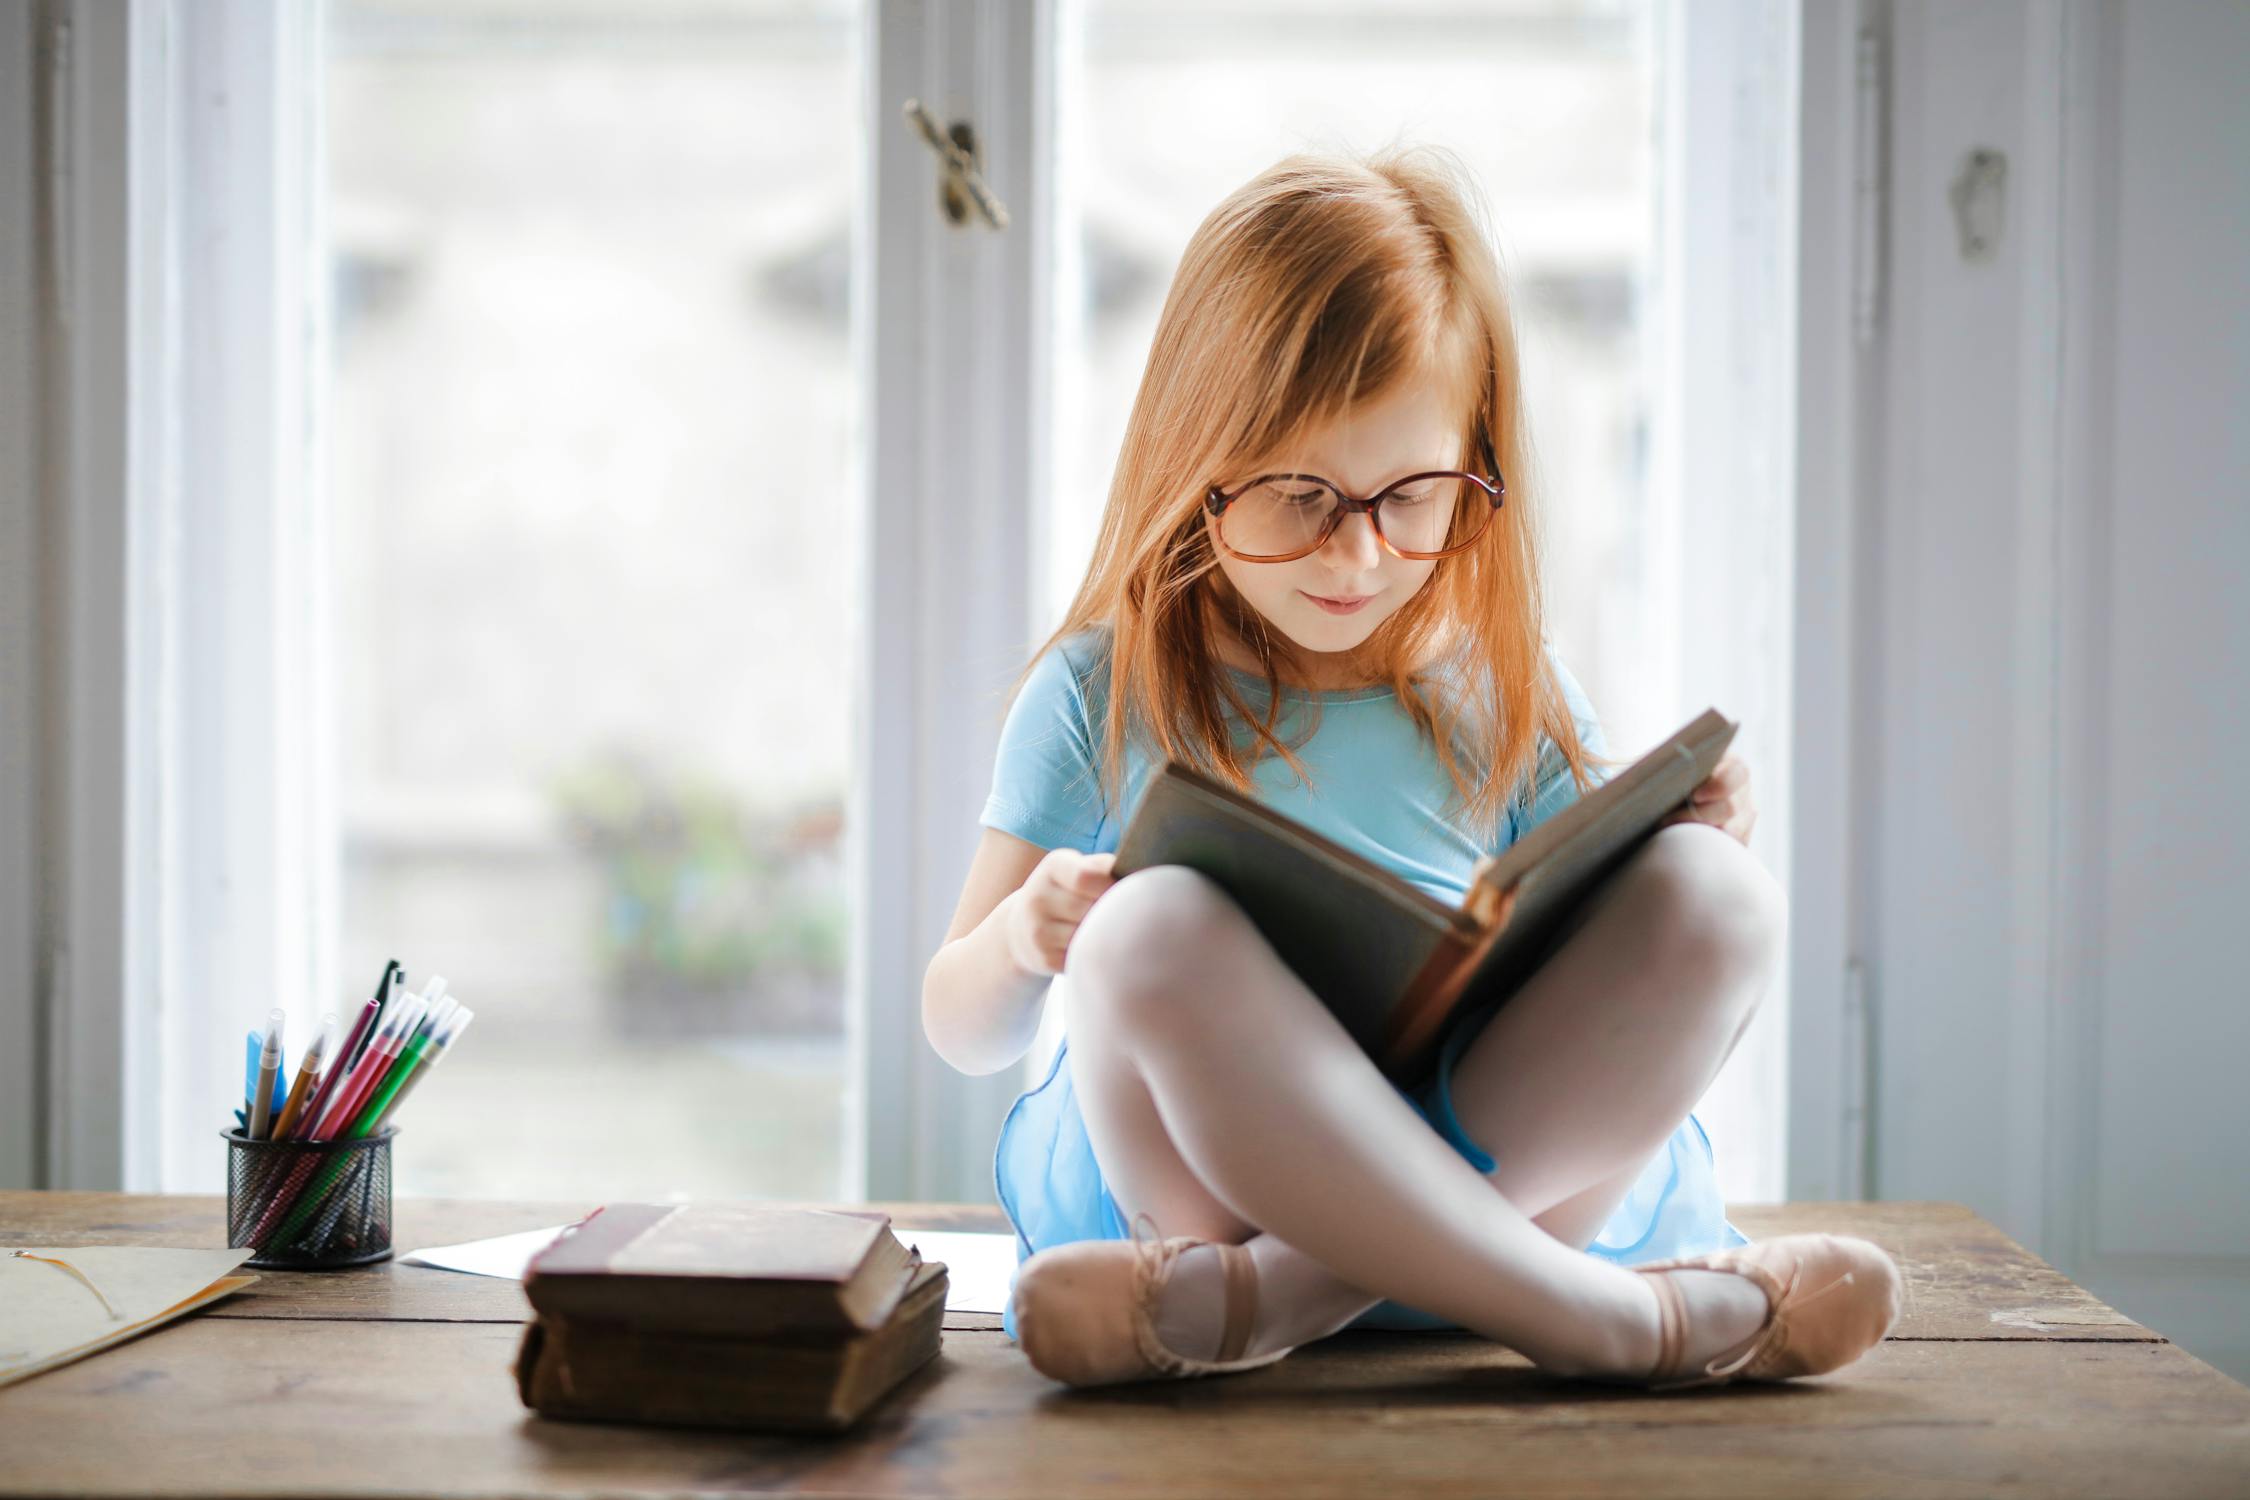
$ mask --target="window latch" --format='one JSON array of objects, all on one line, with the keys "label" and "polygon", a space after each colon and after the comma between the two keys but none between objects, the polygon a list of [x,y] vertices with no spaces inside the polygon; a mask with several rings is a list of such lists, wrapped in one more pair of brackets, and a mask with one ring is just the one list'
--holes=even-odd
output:
[{"label": "window latch", "polygon": [[973,210],[995,231],[1008,226],[1008,212],[981,176],[981,153],[972,124],[965,120],[956,121],[943,131],[926,107],[917,99],[906,100],[903,113],[942,162],[939,202],[946,220],[956,227],[965,223]]}]

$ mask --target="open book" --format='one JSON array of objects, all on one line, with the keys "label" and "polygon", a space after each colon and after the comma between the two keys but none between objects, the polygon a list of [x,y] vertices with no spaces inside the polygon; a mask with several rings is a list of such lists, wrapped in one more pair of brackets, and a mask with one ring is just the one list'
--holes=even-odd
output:
[{"label": "open book", "polygon": [[[1281,956],[1391,1078],[1406,1084],[1426,1075],[1448,1018],[1510,996],[1566,936],[1597,888],[1715,768],[1738,726],[1711,708],[1633,764],[1545,821],[1500,854],[1480,860],[1460,907],[1453,906],[1270,807],[1177,762],[1167,762],[1150,781],[1120,841],[1112,871],[1117,878],[1161,863],[1192,866],[1227,890]],[[1504,922],[1498,919],[1503,896],[1513,886],[1517,897]]]}]

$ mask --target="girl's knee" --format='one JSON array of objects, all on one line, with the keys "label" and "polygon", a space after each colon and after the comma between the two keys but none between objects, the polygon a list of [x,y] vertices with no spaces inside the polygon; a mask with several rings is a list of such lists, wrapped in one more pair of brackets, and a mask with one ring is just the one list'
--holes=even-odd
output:
[{"label": "girl's knee", "polygon": [[1137,871],[1117,881],[1092,904],[1071,940],[1065,961],[1075,995],[1106,1007],[1139,1010],[1153,1006],[1169,1008],[1169,1002],[1189,989],[1197,966],[1242,918],[1223,888],[1199,872],[1181,865],[1163,865]]},{"label": "girl's knee", "polygon": [[1778,882],[1737,839],[1710,824],[1684,823],[1661,827],[1635,859],[1636,871],[1651,905],[1658,938],[1669,963],[1750,995],[1749,1004],[1756,1003],[1779,964],[1785,940],[1786,900]]}]

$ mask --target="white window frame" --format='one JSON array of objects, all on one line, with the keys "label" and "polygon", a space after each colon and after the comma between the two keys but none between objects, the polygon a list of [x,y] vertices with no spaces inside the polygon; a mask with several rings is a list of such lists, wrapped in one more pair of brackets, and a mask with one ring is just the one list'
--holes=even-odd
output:
[{"label": "white window frame", "polygon": [[[1715,705],[1742,725],[1732,748],[1750,764],[1758,817],[1750,848],[1786,890],[1794,885],[1794,686],[1791,676],[1795,563],[1793,333],[1797,311],[1791,227],[1795,219],[1799,0],[1754,0],[1716,8],[1669,0],[1657,8],[1661,170],[1651,455],[1652,515],[1668,532],[1651,549],[1668,567],[1655,581],[1663,595],[1654,612],[1674,630],[1668,671],[1680,720]],[[1735,1051],[1696,1109],[1714,1141],[1720,1182],[1730,1202],[1782,1199],[1793,1123],[1788,1107],[1789,1035],[1799,987],[1786,967]]]},{"label": "white window frame", "polygon": [[[1014,1069],[975,1079],[957,1073],[928,1046],[919,1022],[922,973],[946,932],[980,833],[975,820],[989,791],[1004,689],[1036,645],[1034,577],[1045,561],[1041,492],[1048,428],[1048,351],[1038,332],[1051,281],[1054,0],[913,0],[867,8],[865,275],[853,301],[862,390],[868,393],[869,535],[858,617],[869,631],[858,655],[854,794],[847,818],[853,922],[849,995],[856,1096],[847,1107],[847,1162],[859,1165],[854,1195],[890,1200],[991,1201],[997,1128],[1021,1084]],[[919,98],[941,122],[972,121],[984,155],[984,176],[1011,216],[1006,230],[945,224],[937,209],[935,159],[901,114],[905,99]]]},{"label": "white window frame", "polygon": [[1791,756],[1793,782],[1787,1192],[1791,1199],[1855,1199],[1865,1195],[1870,1170],[1868,1022],[1853,893],[1858,810],[1854,702],[1860,687],[1862,506],[1873,456],[1863,438],[1877,394],[1874,335],[1881,313],[1882,55],[1875,0],[1845,0],[1836,4],[1800,4],[1796,240],[1796,314],[1792,328],[1795,413]]},{"label": "white window frame", "polygon": [[[55,228],[70,356],[55,401],[63,486],[37,516],[66,560],[53,596],[31,606],[61,643],[32,662],[0,661],[0,688],[30,683],[60,705],[53,733],[0,732],[0,815],[67,789],[34,866],[0,865],[0,919],[48,935],[32,955],[51,1091],[40,1175],[49,1185],[208,1189],[219,1174],[213,1102],[237,1090],[222,1034],[263,1008],[244,991],[294,991],[293,1027],[336,998],[333,757],[320,672],[325,539],[313,529],[320,303],[308,264],[318,0],[273,7],[248,0],[69,0],[60,6],[68,190]],[[847,1196],[988,1200],[992,1143],[1021,1073],[967,1079],[936,1058],[919,1027],[920,977],[948,922],[976,841],[1005,687],[1039,637],[1048,552],[1043,504],[1053,347],[1041,335],[1055,272],[1055,78],[1070,0],[911,0],[867,8],[860,261],[853,296],[870,545],[857,578],[860,629],[847,859],[851,907]],[[1701,209],[1667,221],[1668,272],[1691,280],[1726,270],[1731,312],[1707,327],[1684,317],[1665,332],[1674,341],[1749,336],[1733,382],[1670,380],[1657,443],[1675,485],[1714,411],[1765,418],[1733,486],[1696,484],[1698,532],[1792,557],[1787,478],[1799,471],[1786,376],[1795,322],[1771,323],[1774,265],[1743,261],[1744,238],[1795,213],[1793,185],[1761,177],[1795,124],[1794,91],[1778,119],[1743,115],[1742,88],[1794,73],[1799,0],[1774,0],[1691,39],[1675,23],[1664,66],[1678,116],[1672,179],[1683,205],[1705,202],[1704,184],[1676,175],[1718,159],[1740,190],[1731,216]],[[1789,626],[1770,598],[1688,614],[1678,643],[1680,688],[1742,716],[1761,773],[1761,847],[1786,879],[1807,846],[1791,837]],[[907,96],[979,127],[987,177],[1013,217],[1002,233],[939,221],[934,158],[900,114]],[[1763,1053],[1750,1041],[1757,1125],[1781,1151],[1780,1016]],[[216,379],[182,379],[182,351],[210,348],[217,329],[234,356]],[[21,769],[29,739],[69,747],[71,765]],[[0,233],[0,297],[11,289],[10,243]],[[1683,589],[1698,567],[1693,536],[1682,537]],[[14,1013],[0,1042],[41,1032]],[[0,39],[0,68],[22,66],[13,37]],[[1714,517],[1710,496],[1723,487],[1741,506]],[[1802,951],[1790,985],[1804,1022]],[[26,570],[0,559],[0,584]]]},{"label": "white window frame", "polygon": [[58,564],[33,583],[36,650],[7,683],[53,716],[9,791],[40,805],[34,874],[7,909],[32,935],[29,1022],[36,1180],[58,1187],[215,1190],[224,1184],[220,1104],[240,1090],[226,1031],[278,1002],[304,1036],[321,995],[335,889],[322,843],[324,782],[316,700],[322,575],[308,423],[313,301],[305,263],[309,138],[283,124],[302,117],[313,11],[246,0],[69,0],[37,39],[49,169],[42,303],[50,318],[42,442],[53,448],[53,491],[25,487],[26,530]]}]

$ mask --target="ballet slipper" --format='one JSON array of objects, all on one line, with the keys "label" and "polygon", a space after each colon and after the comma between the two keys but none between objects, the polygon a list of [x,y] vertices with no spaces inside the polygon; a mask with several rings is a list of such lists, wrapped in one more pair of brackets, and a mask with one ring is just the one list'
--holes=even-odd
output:
[{"label": "ballet slipper", "polygon": [[[1633,1382],[1658,1391],[1719,1384],[1738,1379],[1768,1381],[1825,1373],[1855,1360],[1889,1333],[1901,1310],[1902,1282],[1895,1261],[1879,1247],[1861,1238],[1818,1233],[1780,1236],[1696,1257],[1642,1265],[1632,1269],[1650,1274],[1659,1302],[1659,1357],[1648,1376]],[[1767,1294],[1769,1315],[1739,1356],[1714,1358],[1698,1374],[1683,1373],[1687,1318],[1684,1297],[1673,1279],[1657,1272],[1690,1269],[1731,1271],[1749,1278]]]},{"label": "ballet slipper", "polygon": [[1136,1216],[1131,1240],[1086,1240],[1052,1247],[1027,1258],[1018,1270],[1012,1298],[1018,1341],[1035,1370],[1075,1387],[1239,1372],[1271,1364],[1292,1351],[1288,1348],[1255,1357],[1243,1357],[1256,1317],[1257,1277],[1251,1253],[1242,1245],[1217,1244],[1225,1286],[1225,1324],[1217,1359],[1203,1360],[1181,1355],[1161,1344],[1153,1324],[1159,1300],[1180,1253],[1210,1242],[1184,1237],[1160,1238],[1152,1219],[1145,1212]]}]

